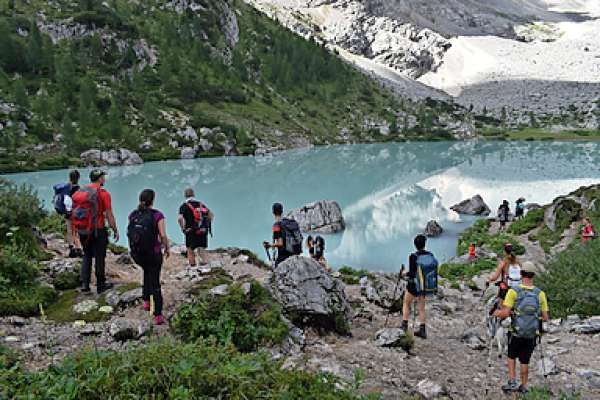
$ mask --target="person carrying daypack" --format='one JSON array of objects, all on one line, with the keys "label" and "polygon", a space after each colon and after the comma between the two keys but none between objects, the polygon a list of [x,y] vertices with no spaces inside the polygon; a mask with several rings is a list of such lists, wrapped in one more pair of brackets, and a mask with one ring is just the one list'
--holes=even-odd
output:
[{"label": "person carrying daypack", "polygon": [[[534,286],[533,280],[535,273],[532,263],[525,263],[521,271],[522,283],[517,287],[509,289],[501,309],[495,311],[494,316],[501,319],[512,318],[508,336],[508,383],[502,386],[502,390],[506,392],[517,392],[528,393],[529,362],[536,346],[536,340],[541,340],[541,331],[542,321],[549,321],[549,308],[545,293],[540,289]],[[520,385],[516,379],[516,359],[520,361]]]},{"label": "person carrying daypack", "polygon": [[[143,270],[143,287],[142,291],[143,307],[145,311],[151,311],[151,299],[154,299],[154,321],[157,326],[165,322],[162,314],[163,300],[161,291],[160,276],[164,258],[169,258],[169,241],[166,234],[165,219],[163,213],[153,208],[155,193],[152,189],[146,189],[139,195],[139,205],[129,216],[129,221],[127,234],[129,241],[131,255],[134,260]],[[164,256],[162,251],[164,246]]]},{"label": "person carrying daypack", "polygon": [[189,188],[184,191],[185,201],[181,206],[179,210],[178,222],[184,234],[188,260],[190,267],[196,267],[196,252],[198,254],[200,265],[207,262],[205,251],[208,247],[208,235],[212,233],[212,223],[214,219],[214,214],[201,202],[195,199],[195,194],[193,189]]},{"label": "person carrying daypack", "polygon": [[502,204],[499,207],[497,212],[497,216],[500,223],[500,230],[505,230],[506,227],[506,223],[509,222],[510,211],[509,202],[505,199]]},{"label": "person carrying daypack", "polygon": [[500,280],[497,284],[499,287],[498,297],[503,300],[509,288],[516,287],[521,284],[521,263],[515,254],[511,243],[506,243],[504,246],[505,257],[498,265],[495,271],[486,282],[486,287],[500,279]]},{"label": "person carrying daypack", "polygon": [[112,283],[106,282],[105,271],[105,260],[109,237],[106,225],[106,219],[114,235],[115,242],[119,240],[119,234],[112,208],[111,196],[103,187],[106,181],[106,173],[101,170],[93,170],[90,174],[91,184],[85,186],[71,196],[73,200],[72,223],[73,229],[78,232],[83,248],[84,256],[82,261],[81,278],[82,286],[80,290],[84,293],[90,293],[90,287],[92,259],[95,259],[96,287],[99,294],[113,287]]},{"label": "person carrying daypack", "polygon": [[307,239],[307,245],[310,256],[324,267],[326,271],[330,272],[331,270],[327,265],[326,260],[324,256],[325,250],[325,240],[321,235],[317,235],[314,239],[310,234]]},{"label": "person carrying daypack", "polygon": [[295,220],[282,217],[283,213],[283,205],[279,203],[273,203],[272,210],[275,221],[272,227],[273,239],[273,243],[263,242],[265,249],[276,248],[277,250],[277,256],[275,260],[275,267],[288,258],[294,255],[298,255],[302,254],[302,246],[303,238],[298,224]]},{"label": "person carrying daypack", "polygon": [[524,216],[525,206],[525,199],[521,197],[516,201],[515,210],[515,219],[520,219]]},{"label": "person carrying daypack", "polygon": [[80,187],[78,183],[80,178],[80,174],[78,170],[72,170],[69,174],[69,182],[58,184],[53,187],[54,192],[53,203],[55,210],[59,215],[64,216],[67,229],[66,239],[69,249],[68,258],[83,257],[83,250],[77,233],[72,226],[72,215],[73,203],[72,196],[78,191]]},{"label": "person carrying daypack", "polygon": [[406,332],[408,329],[408,322],[410,314],[410,305],[416,300],[418,304],[420,325],[419,330],[413,333],[415,336],[427,339],[426,328],[426,320],[425,307],[426,297],[437,293],[438,279],[438,263],[433,254],[425,249],[427,238],[422,234],[415,236],[414,243],[417,251],[409,256],[408,284],[405,293],[403,304],[403,314],[402,329]]}]

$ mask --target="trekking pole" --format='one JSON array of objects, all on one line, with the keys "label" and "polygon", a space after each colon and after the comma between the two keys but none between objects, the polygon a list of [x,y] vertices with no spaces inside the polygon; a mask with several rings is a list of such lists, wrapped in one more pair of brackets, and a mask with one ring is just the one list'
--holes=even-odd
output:
[{"label": "trekking pole", "polygon": [[540,333],[539,337],[540,353],[541,361],[543,372],[543,376],[545,380],[547,380],[548,374],[546,368],[545,361],[545,357],[542,340],[543,336],[543,323],[544,322],[540,321]]},{"label": "trekking pole", "polygon": [[400,280],[402,279],[404,268],[404,264],[402,264],[401,267],[395,287],[392,300],[393,302],[388,311],[384,325],[384,328],[387,328],[389,317],[391,313],[393,306],[393,305],[396,301],[396,297],[398,286],[399,288]]},{"label": "trekking pole", "polygon": [[488,399],[489,389],[489,377],[490,371],[492,367],[492,356],[493,342],[495,337],[497,326],[497,322],[496,318],[488,314],[486,317],[487,326],[487,330],[489,338],[488,343],[488,351],[486,371],[485,384],[484,399]]}]

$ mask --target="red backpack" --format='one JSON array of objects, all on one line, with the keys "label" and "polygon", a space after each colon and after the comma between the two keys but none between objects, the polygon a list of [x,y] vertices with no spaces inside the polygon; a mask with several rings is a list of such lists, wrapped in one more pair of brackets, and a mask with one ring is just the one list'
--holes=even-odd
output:
[{"label": "red backpack", "polygon": [[208,233],[212,234],[211,230],[210,212],[204,204],[200,203],[200,207],[196,208],[188,202],[187,205],[193,215],[194,221],[194,225],[193,229],[196,235],[204,235]]},{"label": "red backpack", "polygon": [[99,210],[99,205],[98,190],[91,187],[83,187],[72,196],[73,203],[72,220],[73,228],[81,235],[90,235],[97,230],[97,222]]}]

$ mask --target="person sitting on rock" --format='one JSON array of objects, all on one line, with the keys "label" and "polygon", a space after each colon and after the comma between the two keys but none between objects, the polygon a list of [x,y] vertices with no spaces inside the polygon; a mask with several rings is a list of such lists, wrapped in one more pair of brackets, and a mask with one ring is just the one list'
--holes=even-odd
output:
[{"label": "person sitting on rock", "polygon": [[322,265],[327,272],[331,272],[331,268],[328,267],[326,260],[324,256],[325,246],[325,241],[323,237],[319,235],[313,238],[310,234],[307,239],[307,246],[311,257]]},{"label": "person sitting on rock", "polygon": [[[416,300],[418,304],[420,325],[419,330],[414,333],[417,337],[427,339],[426,328],[426,316],[425,312],[426,292],[420,292],[417,286],[418,271],[420,267],[420,263],[434,263],[437,269],[437,262],[433,256],[433,254],[425,249],[427,238],[421,234],[415,237],[414,244],[417,251],[409,256],[409,261],[408,282],[404,297],[403,306],[403,314],[402,329],[406,332],[408,329],[408,322],[410,314],[410,305]],[[434,280],[437,282],[437,272]]]},{"label": "person sitting on rock", "polygon": [[[501,388],[506,392],[513,392],[528,393],[528,387],[529,362],[536,345],[536,341],[541,333],[541,321],[549,321],[549,308],[545,293],[534,285],[533,280],[535,273],[530,263],[526,263],[521,271],[522,283],[516,287],[509,289],[501,309],[495,311],[494,316],[501,319],[512,317],[512,321],[508,336],[508,383]],[[520,364],[520,386],[516,380],[516,361],[518,357]]]},{"label": "person sitting on rock", "polygon": [[585,217],[583,221],[584,225],[581,232],[582,237],[582,241],[585,243],[591,241],[595,236],[595,234],[593,226],[590,219]]}]

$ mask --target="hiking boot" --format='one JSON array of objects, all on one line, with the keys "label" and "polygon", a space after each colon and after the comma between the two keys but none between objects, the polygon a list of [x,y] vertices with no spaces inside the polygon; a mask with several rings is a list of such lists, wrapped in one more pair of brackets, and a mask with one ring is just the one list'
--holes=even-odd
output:
[{"label": "hiking boot", "polygon": [[401,328],[405,333],[408,332],[408,321],[404,321],[403,319],[402,323]]},{"label": "hiking boot", "polygon": [[110,282],[106,282],[101,285],[97,287],[97,293],[100,294],[114,287],[114,284]]},{"label": "hiking boot", "polygon": [[509,380],[506,384],[502,386],[502,390],[505,392],[515,392],[521,387],[517,384],[516,380]]},{"label": "hiking boot", "polygon": [[523,394],[527,394],[529,391],[526,386],[520,385],[517,390],[519,393]]},{"label": "hiking boot", "polygon": [[144,301],[143,304],[143,309],[146,311],[150,311],[151,304],[150,306],[150,301]]},{"label": "hiking boot", "polygon": [[155,316],[154,317],[154,324],[157,325],[161,325],[165,323],[165,320],[163,316],[161,315],[157,315]]},{"label": "hiking boot", "polygon": [[78,248],[79,249],[75,249],[76,258],[82,258],[84,257],[84,253],[82,249]]},{"label": "hiking boot", "polygon": [[419,330],[414,332],[414,336],[419,337],[423,339],[427,339],[426,329],[425,325],[421,324]]},{"label": "hiking boot", "polygon": [[77,249],[76,249],[72,247],[70,249],[69,247],[69,252],[67,257],[70,258],[76,258],[78,257],[77,253]]},{"label": "hiking boot", "polygon": [[78,291],[83,294],[90,294],[91,292],[91,290],[89,286],[83,286],[79,288]]}]

